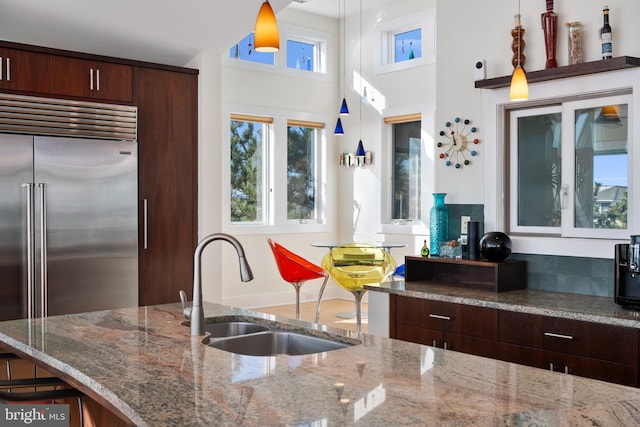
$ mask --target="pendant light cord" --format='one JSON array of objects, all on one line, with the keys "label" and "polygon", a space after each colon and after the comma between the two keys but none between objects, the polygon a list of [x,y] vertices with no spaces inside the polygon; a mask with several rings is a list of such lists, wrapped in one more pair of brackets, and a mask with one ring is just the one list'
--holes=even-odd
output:
[{"label": "pendant light cord", "polygon": [[360,0],[359,5],[359,65],[359,76],[361,89],[360,96],[361,98],[359,103],[359,107],[360,137],[360,142],[362,139],[362,106],[363,86],[362,81],[363,83],[362,68],[362,0]]}]

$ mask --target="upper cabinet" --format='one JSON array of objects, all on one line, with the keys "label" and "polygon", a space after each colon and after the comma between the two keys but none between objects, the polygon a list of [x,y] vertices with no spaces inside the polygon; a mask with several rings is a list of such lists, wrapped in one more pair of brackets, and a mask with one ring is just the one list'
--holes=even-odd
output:
[{"label": "upper cabinet", "polygon": [[49,93],[49,56],[48,54],[8,48],[0,48],[0,88],[10,90],[45,93]]},{"label": "upper cabinet", "polygon": [[50,61],[50,71],[51,75],[50,92],[54,94],[98,99],[108,101],[117,101],[129,103],[133,102],[133,67],[127,65],[52,55]]}]

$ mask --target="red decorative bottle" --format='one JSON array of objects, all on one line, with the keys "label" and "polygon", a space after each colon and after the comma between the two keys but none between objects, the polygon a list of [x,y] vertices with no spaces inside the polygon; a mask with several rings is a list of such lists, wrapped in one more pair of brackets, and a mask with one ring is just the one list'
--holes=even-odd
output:
[{"label": "red decorative bottle", "polygon": [[545,69],[557,67],[556,53],[557,29],[558,16],[553,10],[554,3],[553,0],[546,0],[546,5],[547,11],[541,15],[541,21],[544,34],[546,54],[546,60]]}]

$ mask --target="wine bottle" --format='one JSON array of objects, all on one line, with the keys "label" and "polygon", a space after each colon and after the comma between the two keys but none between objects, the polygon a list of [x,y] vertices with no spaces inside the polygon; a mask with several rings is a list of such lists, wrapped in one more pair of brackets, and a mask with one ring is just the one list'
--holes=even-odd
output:
[{"label": "wine bottle", "polygon": [[429,256],[429,249],[427,245],[427,241],[425,240],[424,239],[424,244],[421,250],[421,254],[424,258],[425,257]]},{"label": "wine bottle", "polygon": [[603,9],[603,17],[604,23],[601,29],[602,59],[612,59],[612,29],[609,23],[609,8],[605,5]]}]

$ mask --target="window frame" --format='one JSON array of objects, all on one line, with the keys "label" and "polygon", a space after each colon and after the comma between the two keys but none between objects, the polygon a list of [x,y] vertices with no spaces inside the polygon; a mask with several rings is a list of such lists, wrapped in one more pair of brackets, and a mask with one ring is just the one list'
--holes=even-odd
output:
[{"label": "window frame", "polygon": [[[628,211],[627,225],[626,229],[580,228],[575,226],[575,190],[576,186],[575,171],[575,112],[580,109],[602,107],[608,105],[627,104],[629,116],[632,114],[631,96],[623,94],[618,95],[594,96],[582,100],[563,99],[546,106],[538,106],[530,108],[523,108],[513,111],[509,114],[509,136],[508,141],[509,163],[508,167],[509,193],[509,202],[505,205],[507,210],[504,216],[508,218],[506,231],[511,234],[552,235],[563,237],[571,237],[597,239],[623,239],[629,236],[633,221],[632,212]],[[559,226],[524,226],[518,225],[519,211],[518,183],[519,179],[518,160],[518,152],[513,143],[517,142],[518,134],[517,119],[523,117],[530,117],[539,116],[552,113],[561,114],[561,122],[560,155],[561,173],[559,193],[561,201],[561,220]],[[633,168],[630,160],[630,156],[627,151],[628,172],[627,177],[627,195],[629,203],[633,197],[630,182]],[[633,144],[631,135],[627,135],[627,148]]]},{"label": "window frame", "polygon": [[[226,53],[222,55],[222,65],[262,72],[267,72],[291,76],[303,77],[323,81],[330,81],[335,78],[334,74],[337,67],[332,66],[329,62],[329,58],[335,57],[329,51],[333,48],[338,49],[339,47],[334,43],[332,34],[308,28],[292,25],[284,22],[279,25],[279,33],[281,41],[280,46],[280,50],[274,54],[274,64],[268,64],[234,58]],[[317,71],[310,72],[306,70],[291,68],[287,67],[287,40],[301,41],[307,43],[314,43],[318,48],[316,64]],[[247,36],[245,35],[241,40]]]},{"label": "window frame", "polygon": [[[221,141],[221,155],[223,159],[230,159],[231,147],[229,126],[233,116],[265,117],[273,119],[268,133],[270,142],[266,155],[268,162],[268,170],[264,193],[268,201],[265,220],[261,222],[232,222],[230,216],[230,196],[231,192],[230,171],[230,161],[224,160],[220,171],[222,179],[220,199],[222,230],[228,233],[241,235],[246,234],[317,232],[327,232],[331,230],[334,214],[327,204],[327,193],[333,184],[329,180],[331,176],[329,172],[330,166],[327,160],[328,132],[326,126],[331,118],[315,114],[235,105],[228,105],[223,107]],[[317,212],[316,219],[306,221],[287,219],[287,156],[281,153],[287,150],[287,132],[289,122],[310,124],[325,126],[316,132],[316,208]]]},{"label": "window frame", "polygon": [[[426,109],[415,114],[415,110],[409,111],[403,109],[398,111],[390,111],[381,119],[382,133],[382,152],[379,158],[387,159],[381,166],[381,195],[380,199],[381,219],[380,232],[390,234],[406,234],[423,235],[428,234],[428,221],[429,211],[431,199],[423,195],[433,193],[433,177],[435,172],[433,158],[427,154],[434,151],[434,141],[430,132],[425,130],[433,126],[433,115],[425,113],[432,110]],[[393,219],[393,197],[392,193],[393,189],[392,179],[393,175],[393,132],[392,125],[400,121],[415,121],[420,119],[421,125],[421,151],[420,156],[421,172],[420,185],[421,189],[420,206],[420,217],[412,220]]]},{"label": "window frame", "polygon": [[[436,31],[435,10],[429,9],[421,12],[390,20],[383,20],[378,23],[376,29],[379,34],[380,45],[378,53],[379,57],[375,69],[376,74],[381,74],[408,69],[436,63],[436,45],[435,41]],[[416,29],[421,29],[422,47],[422,57],[410,60],[395,62],[395,36]]]},{"label": "window frame", "polygon": [[[496,141],[484,147],[485,164],[497,165],[494,167],[485,167],[483,171],[483,190],[485,222],[485,230],[505,230],[507,194],[506,180],[508,179],[506,158],[508,155],[505,143],[508,137],[508,112],[516,109],[546,105],[563,98],[579,100],[600,95],[627,93],[631,94],[633,106],[640,105],[640,81],[637,77],[637,69],[632,68],[537,82],[530,86],[530,97],[528,101],[511,102],[509,98],[509,89],[508,85],[498,88],[481,90],[481,99],[483,115],[482,122],[486,140]],[[568,237],[515,235],[511,238],[514,252],[546,255],[609,258],[613,258],[613,245],[617,243],[628,243],[628,236],[624,239],[595,239]],[[628,233],[631,235],[640,234],[640,198],[636,197],[629,205],[630,212],[635,213],[636,219]],[[630,173],[629,187],[640,188],[640,168],[636,168]],[[629,149],[630,160],[635,164],[640,164],[640,151],[631,145]],[[629,133],[631,140],[635,134],[640,136],[640,120],[635,120],[630,126]]]}]

